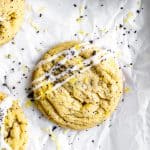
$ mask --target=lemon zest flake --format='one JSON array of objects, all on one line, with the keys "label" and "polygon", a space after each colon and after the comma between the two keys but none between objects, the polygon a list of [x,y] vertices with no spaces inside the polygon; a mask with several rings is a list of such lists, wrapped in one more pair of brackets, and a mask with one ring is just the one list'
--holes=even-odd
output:
[{"label": "lemon zest flake", "polygon": [[134,15],[133,12],[129,11],[127,15],[123,20],[123,21],[125,24],[130,23],[128,22],[134,19]]},{"label": "lemon zest flake", "polygon": [[38,8],[37,11],[37,12],[41,13],[39,12],[43,12],[46,11],[46,7],[43,6],[43,7]]},{"label": "lemon zest flake", "polygon": [[77,80],[75,77],[73,78],[71,78],[69,82],[72,84],[74,84]]},{"label": "lemon zest flake", "polygon": [[7,54],[6,53],[5,58],[10,59],[12,58],[12,55],[11,54]]},{"label": "lemon zest flake", "polygon": [[37,31],[41,30],[40,29],[38,25],[34,22],[33,21],[32,19],[29,19],[29,22],[32,27]]},{"label": "lemon zest flake", "polygon": [[78,44],[77,44],[73,47],[77,50],[80,50],[81,46]]},{"label": "lemon zest flake", "polygon": [[83,14],[84,12],[84,5],[80,5],[79,10],[80,14]]},{"label": "lemon zest flake", "polygon": [[71,130],[67,129],[64,129],[63,132],[65,134],[66,134]]},{"label": "lemon zest flake", "polygon": [[131,89],[129,87],[125,87],[124,92],[127,93],[131,92]]},{"label": "lemon zest flake", "polygon": [[27,99],[24,105],[26,109],[27,108],[28,108],[32,106],[33,104],[29,98],[28,101]]},{"label": "lemon zest flake", "polygon": [[115,54],[118,59],[121,55],[122,54],[121,51],[117,51]]},{"label": "lemon zest flake", "polygon": [[49,135],[50,133],[50,137],[53,142],[54,142],[56,146],[56,150],[61,150],[60,142],[59,141],[54,133],[51,129],[52,128],[43,128],[43,130],[47,132]]},{"label": "lemon zest flake", "polygon": [[77,24],[78,23],[82,23],[80,22],[84,20],[84,19],[79,17],[79,18],[76,19]]}]

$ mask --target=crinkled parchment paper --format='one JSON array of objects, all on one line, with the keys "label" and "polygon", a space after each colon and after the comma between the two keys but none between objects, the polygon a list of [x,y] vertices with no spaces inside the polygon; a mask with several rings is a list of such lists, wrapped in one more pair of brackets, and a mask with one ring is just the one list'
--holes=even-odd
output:
[{"label": "crinkled parchment paper", "polygon": [[[149,11],[150,7],[150,0],[139,1],[141,0],[26,0],[26,12],[23,26],[14,39],[0,48],[0,90],[17,97],[22,105],[29,122],[29,138],[27,150],[112,150],[146,150],[150,149],[150,15]],[[57,127],[46,119],[41,114],[32,104],[27,96],[27,89],[30,87],[32,71],[42,55],[51,47],[58,43],[73,40],[92,41],[102,47],[115,50],[124,75],[125,82],[124,85],[124,95],[113,115],[101,125],[85,131],[77,131],[67,130]]]}]

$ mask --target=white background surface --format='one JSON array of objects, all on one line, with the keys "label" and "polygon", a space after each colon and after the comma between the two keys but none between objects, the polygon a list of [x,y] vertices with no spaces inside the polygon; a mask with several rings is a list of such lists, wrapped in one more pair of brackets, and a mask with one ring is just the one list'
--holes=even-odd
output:
[{"label": "white background surface", "polygon": [[[0,47],[0,90],[13,95],[19,99],[23,107],[29,122],[29,138],[27,150],[101,150],[150,150],[150,12],[150,0],[143,0],[141,3],[140,0],[62,0],[26,0],[26,12],[24,22],[22,28],[13,40],[14,44],[12,44],[12,41]],[[98,36],[100,39],[96,43],[101,46],[115,50],[120,54],[119,62],[122,67],[125,80],[124,88],[130,90],[124,94],[124,102],[120,101],[120,103],[112,117],[98,127],[93,128],[86,131],[66,131],[62,128],[58,128],[52,133],[56,136],[56,140],[50,138],[46,128],[52,129],[53,124],[44,118],[39,119],[40,113],[35,108],[31,107],[27,108],[25,104],[28,98],[24,88],[30,88],[31,75],[35,65],[43,54],[52,46],[58,43],[78,39],[85,41],[97,38]],[[81,22],[77,22],[76,19],[81,15],[86,16]],[[9,88],[9,89],[1,85],[6,82]],[[84,36],[83,32],[89,33],[88,36]],[[3,80],[5,75],[7,75],[7,81]],[[6,58],[9,53],[11,55],[10,59]],[[77,8],[72,5],[77,3]],[[81,10],[87,5],[87,9]],[[119,28],[120,24],[122,24],[123,28]],[[24,72],[27,79],[23,77]],[[41,12],[42,17],[38,17]],[[129,20],[127,22],[123,21],[125,19]],[[140,9],[140,13],[136,12]],[[74,36],[74,34],[78,34],[78,36]],[[18,65],[20,61],[22,65]],[[14,67],[14,71],[10,70]],[[18,81],[22,81],[19,85]],[[12,89],[14,85],[16,89]],[[133,66],[128,64],[133,63]],[[27,69],[24,68],[28,65]]]}]

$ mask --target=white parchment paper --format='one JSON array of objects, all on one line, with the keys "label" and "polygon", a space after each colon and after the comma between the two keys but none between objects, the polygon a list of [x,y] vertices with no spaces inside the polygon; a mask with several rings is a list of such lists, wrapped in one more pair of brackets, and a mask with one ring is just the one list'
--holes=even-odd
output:
[{"label": "white parchment paper", "polygon": [[[63,0],[26,0],[26,12],[23,25],[14,39],[8,43],[0,47],[0,90],[18,97],[28,119],[29,125],[28,129],[29,135],[27,150],[112,150],[150,150],[150,15],[149,11],[150,7],[150,0]],[[42,55],[50,48],[56,44],[72,40],[76,40],[87,41],[92,40],[98,45],[106,48],[115,50],[124,75],[125,82],[124,85],[124,96],[113,115],[101,125],[85,131],[79,131],[65,130],[58,127],[54,130],[55,125],[48,121],[46,118],[42,117],[40,112],[34,108],[28,99],[26,90],[30,87],[32,71]],[[2,84],[7,84],[7,87]]]}]

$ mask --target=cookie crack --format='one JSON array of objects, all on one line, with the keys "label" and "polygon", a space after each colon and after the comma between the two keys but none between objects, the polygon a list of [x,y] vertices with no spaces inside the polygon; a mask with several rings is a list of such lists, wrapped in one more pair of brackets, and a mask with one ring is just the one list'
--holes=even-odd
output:
[{"label": "cookie crack", "polygon": [[[81,124],[70,121],[66,120],[57,110],[53,104],[47,99],[46,100],[53,108],[56,114],[62,119],[63,119],[64,122],[68,123],[72,123],[76,125],[83,125],[84,126],[86,124]],[[48,116],[47,112],[45,112],[45,109],[44,111]],[[42,103],[41,104],[43,107]],[[42,108],[44,109],[44,107]]]},{"label": "cookie crack", "polygon": [[81,104],[83,104],[80,99],[77,98],[73,96],[73,93],[71,96],[71,92],[67,91],[69,90],[65,88],[65,85],[63,85],[62,88],[68,93],[70,97],[77,101]]}]

